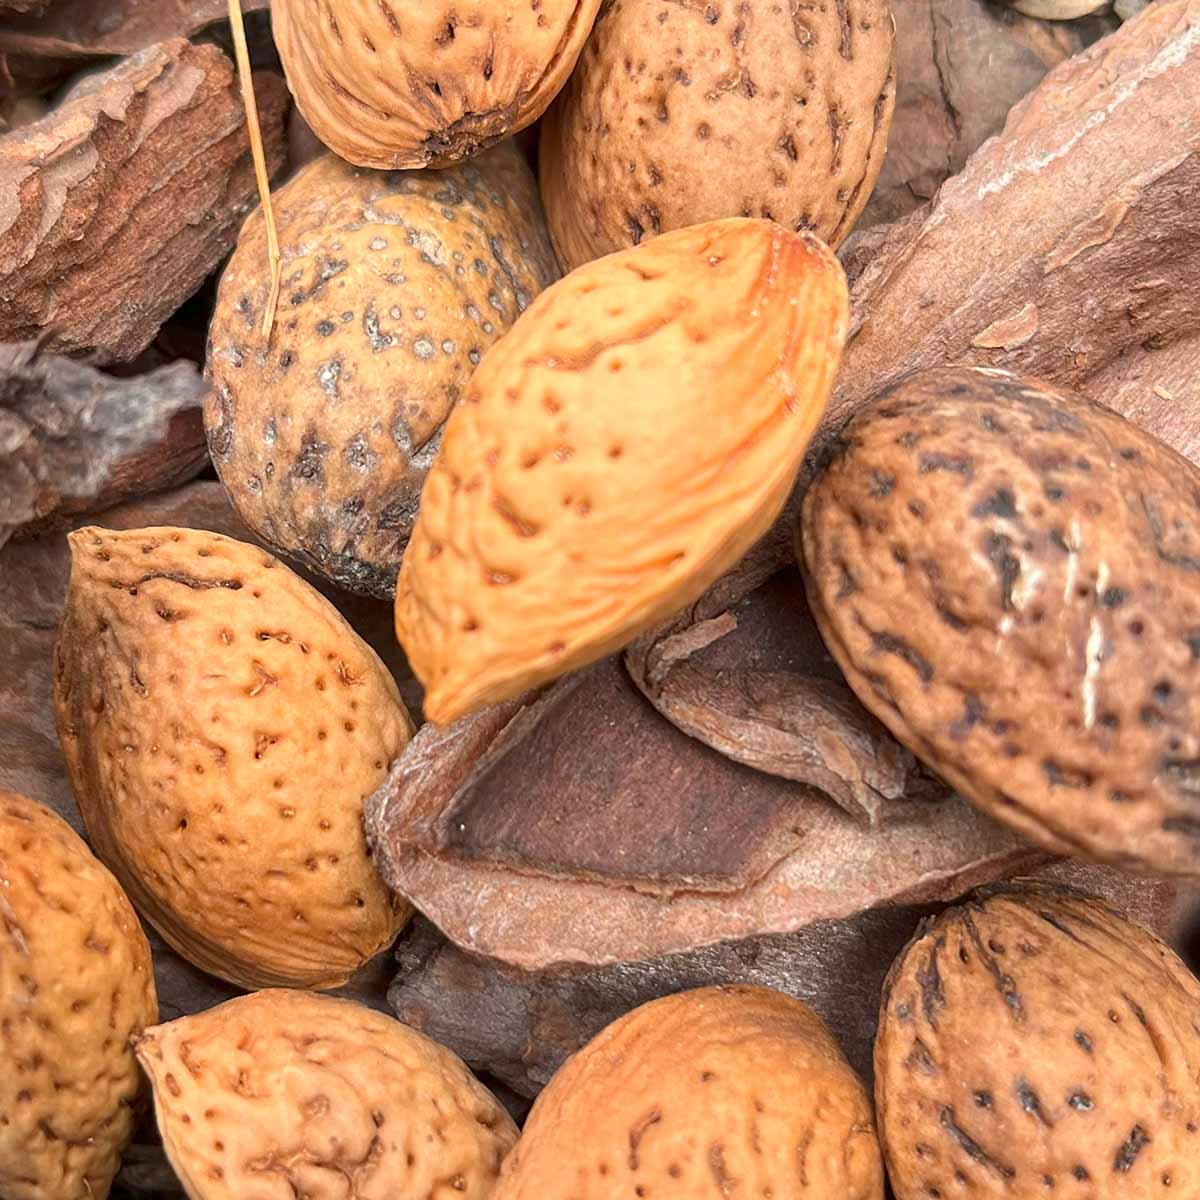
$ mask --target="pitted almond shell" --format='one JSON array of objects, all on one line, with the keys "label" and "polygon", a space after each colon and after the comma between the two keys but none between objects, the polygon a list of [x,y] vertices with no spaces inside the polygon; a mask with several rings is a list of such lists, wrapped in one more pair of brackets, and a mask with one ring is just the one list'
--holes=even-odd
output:
[{"label": "pitted almond shell", "polygon": [[402,564],[396,600],[397,632],[426,690],[425,714],[441,724],[607,655],[695,598],[764,535],[785,501],[832,386],[847,327],[847,290],[840,264],[824,243],[763,220],[731,219],[691,227],[584,266],[542,294],[486,357],[446,427],[442,448],[424,486],[418,520]]},{"label": "pitted almond shell", "polygon": [[353,1197],[357,1200],[486,1200],[517,1132],[506,1111],[453,1053],[396,1020],[351,1001],[297,991],[266,990],[148,1030],[137,1046],[138,1057],[153,1083],[157,1120],[168,1158],[192,1200],[268,1200],[276,1196]]},{"label": "pitted almond shell", "polygon": [[74,792],[94,845],[144,915],[183,956],[210,972],[246,988],[271,985],[336,986],[392,940],[411,910],[385,888],[368,855],[362,824],[363,799],[381,782],[412,730],[393,680],[377,657],[323,596],[265,551],[217,534],[169,527],[116,532],[92,527],[71,534],[72,570],[66,610],[56,649],[56,707],[61,740]]},{"label": "pitted almond shell", "polygon": [[134,1131],[136,1102],[143,1086],[129,1040],[157,1019],[157,1000],[149,946],[133,908],[115,880],[67,823],[46,807],[23,796],[0,790],[0,1063],[0,1195],[7,1200],[105,1200]]},{"label": "pitted almond shell", "polygon": [[385,169],[443,166],[468,157],[531,124],[542,114],[571,72],[595,19],[601,0],[537,0],[533,3],[461,0],[449,5],[429,0],[277,0],[272,7],[273,35],[297,106],[318,137],[338,155],[357,165]]}]

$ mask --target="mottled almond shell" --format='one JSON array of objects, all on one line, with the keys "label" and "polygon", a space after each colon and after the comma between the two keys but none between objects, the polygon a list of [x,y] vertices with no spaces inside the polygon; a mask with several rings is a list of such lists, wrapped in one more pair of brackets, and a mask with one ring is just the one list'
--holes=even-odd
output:
[{"label": "mottled almond shell", "polygon": [[1038,1200],[1062,1195],[1146,1200],[1195,1195],[1200,1187],[1200,985],[1167,945],[1102,902],[1051,885],[1007,884],[983,889],[927,926],[896,960],[885,986],[875,1051],[876,1105],[890,1182],[898,1200],[927,1200],[935,1194],[999,1200]]},{"label": "mottled almond shell", "polygon": [[509,142],[466,164],[442,171],[378,172],[353,168],[331,154],[321,157],[274,194],[284,282],[269,353],[260,332],[269,289],[267,238],[260,209],[249,218],[222,278],[210,333],[208,363],[213,385],[204,415],[213,462],[248,526],[273,547],[350,591],[391,598],[427,471],[440,443],[443,424],[485,351],[559,272],[545,230],[533,177],[521,154]]},{"label": "mottled almond shell", "polygon": [[202,968],[245,988],[284,983],[318,987],[337,986],[368,958],[389,944],[410,910],[385,888],[368,856],[361,822],[363,799],[379,784],[412,732],[408,716],[388,671],[327,600],[265,551],[213,533],[172,527],[118,532],[86,527],[71,535],[72,574],[54,665],[59,732],[74,792],[97,853],[113,870],[141,912],[181,954]]},{"label": "mottled almond shell", "polygon": [[823,242],[764,221],[734,219],[693,227],[585,266],[545,292],[485,359],[446,427],[442,449],[425,483],[418,520],[403,562],[396,598],[397,630],[414,670],[426,687],[425,713],[440,724],[600,658],[694,599],[764,534],[784,504],[840,361],[847,319],[846,283],[839,263]]},{"label": "mottled almond shell", "polygon": [[105,1200],[135,1126],[132,1106],[142,1086],[130,1039],[158,1018],[149,946],[133,908],[115,880],[62,818],[23,796],[0,790],[0,1063],[0,1194],[7,1200]]},{"label": "mottled almond shell", "polygon": [[517,1132],[507,1113],[452,1052],[395,1020],[353,1002],[301,992],[268,990],[150,1029],[138,1043],[138,1057],[152,1082],[159,1128],[169,1160],[192,1200],[273,1200],[277,1197],[353,1197],[357,1200],[486,1200]]},{"label": "mottled almond shell", "polygon": [[458,0],[452,5],[419,0],[273,0],[272,11],[274,37],[297,107],[319,138],[341,157],[357,165],[384,169],[443,166],[468,157],[531,124],[542,114],[571,72],[593,23],[601,0]]},{"label": "mottled almond shell", "polygon": [[826,642],[858,696],[904,743],[973,803],[1049,848],[1142,869],[1200,874],[1200,470],[1136,425],[1078,396],[998,371],[945,368],[913,375],[862,411],[845,430],[824,472],[805,497],[801,537],[810,605]]},{"label": "mottled almond shell", "polygon": [[562,1067],[536,1101],[516,1149],[506,1161],[493,1200],[622,1200],[626,1197],[670,1196],[674,1200],[710,1200],[715,1196],[769,1197],[773,1200],[883,1200],[883,1171],[869,1097],[822,1021],[804,1004],[779,992],[751,985],[691,990],[645,1004],[609,1026]]},{"label": "mottled almond shell", "polygon": [[845,0],[804,4],[774,0],[710,0],[686,5],[673,0],[615,0],[603,10],[575,71],[543,122],[539,171],[550,230],[561,260],[569,268],[666,231],[725,216],[764,217],[796,230],[811,230],[835,247],[851,232],[875,185],[883,164],[895,98],[894,26],[887,0]]}]

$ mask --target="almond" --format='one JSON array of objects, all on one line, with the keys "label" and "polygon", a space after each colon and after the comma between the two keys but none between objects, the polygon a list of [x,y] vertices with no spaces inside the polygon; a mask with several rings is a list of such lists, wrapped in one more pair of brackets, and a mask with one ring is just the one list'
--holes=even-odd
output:
[{"label": "almond", "polygon": [[318,137],[336,153],[356,165],[378,168],[443,166],[468,157],[537,120],[570,74],[594,20],[601,0],[541,0],[520,4],[478,0],[342,0],[335,6],[319,0],[273,0],[273,35],[297,106]]},{"label": "almond", "polygon": [[59,730],[73,789],[97,852],[117,875],[141,912],[181,954],[206,970],[247,988],[283,982],[322,987],[341,984],[361,963],[389,944],[410,910],[387,891],[368,857],[361,821],[363,799],[381,782],[412,729],[391,675],[325,598],[266,552],[217,534],[171,527],[115,532],[92,527],[71,534],[72,570],[65,614],[56,649],[55,682]]},{"label": "almond", "polygon": [[928,1200],[936,1195],[1041,1200],[1049,1196],[1126,1197],[1130,1200],[1195,1195],[1200,1187],[1200,1037],[1196,1025],[1200,985],[1166,944],[1104,903],[1060,886],[1023,882],[988,886],[927,924],[899,956],[885,984],[875,1051],[876,1099],[890,1182],[898,1200]]},{"label": "almond", "polygon": [[427,688],[425,713],[439,724],[601,658],[693,600],[767,531],[788,495],[813,430],[824,410],[846,333],[847,293],[841,266],[823,242],[760,220],[730,219],[684,229],[582,267],[541,295],[486,357],[447,424],[441,451],[430,472],[396,589],[397,630],[415,672]]},{"label": "almond", "polygon": [[426,474],[439,446],[445,419],[486,351],[558,272],[541,216],[535,181],[519,152],[508,142],[468,163],[441,171],[387,173],[353,168],[331,154],[324,155],[279,189],[274,200],[281,245],[283,290],[269,353],[261,344],[260,331],[270,286],[265,225],[260,210],[248,219],[221,282],[209,339],[208,368],[213,383],[204,414],[213,462],[245,522],[272,547],[349,590],[391,598]]},{"label": "almond", "polygon": [[869,1097],[822,1021],[801,1002],[770,989],[741,985],[688,991],[647,1003],[609,1026],[562,1067],[536,1101],[516,1149],[505,1162],[494,1200],[617,1200],[668,1196],[680,1200],[740,1196],[784,1200],[883,1200],[883,1171]]},{"label": "almond", "polygon": [[40,804],[16,794],[0,790],[0,1061],[0,1194],[7,1200],[104,1200],[135,1128],[133,1105],[142,1087],[130,1039],[158,1017],[149,945],[131,905],[113,877],[63,819]]},{"label": "almond", "polygon": [[294,991],[268,990],[147,1030],[136,1051],[153,1084],[158,1125],[170,1161],[192,1200],[257,1200],[276,1196],[353,1197],[365,1200],[487,1200],[503,1159],[517,1137],[508,1114],[453,1053],[397,1021],[351,1001]]}]

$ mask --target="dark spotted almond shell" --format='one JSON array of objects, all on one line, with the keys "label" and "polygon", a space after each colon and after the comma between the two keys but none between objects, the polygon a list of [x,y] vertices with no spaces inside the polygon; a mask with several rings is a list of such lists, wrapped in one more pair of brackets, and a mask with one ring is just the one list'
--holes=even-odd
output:
[{"label": "dark spotted almond shell", "polygon": [[845,431],[803,505],[801,551],[810,603],[823,636],[857,694],[900,740],[974,803],[1047,847],[1132,867],[1179,873],[1200,872],[1200,469],[1114,413],[1077,396],[997,371],[945,368],[910,377],[863,410]]},{"label": "dark spotted almond shell", "polygon": [[542,220],[534,179],[518,151],[507,143],[467,164],[442,171],[379,172],[355,169],[329,154],[309,165],[274,195],[283,259],[283,287],[270,346],[260,336],[269,287],[265,227],[260,212],[249,218],[221,283],[209,340],[209,369],[214,386],[204,412],[212,458],[244,521],[273,547],[350,591],[390,598],[428,470],[440,444],[442,427],[483,355],[558,272]]},{"label": "dark spotted almond shell", "polygon": [[763,217],[797,232],[811,231],[836,248],[851,231],[870,196],[884,161],[896,92],[894,25],[887,0],[781,4],[776,0],[615,0],[604,6],[573,74],[541,125],[540,181],[555,249],[568,269],[671,230],[723,217]]},{"label": "dark spotted almond shell", "polygon": [[1101,901],[1052,884],[1013,883],[983,888],[924,927],[897,959],[885,984],[875,1051],[876,1109],[889,1175],[897,1200],[935,1200],[960,1196],[1030,1200],[1062,1195],[1146,1200],[1195,1195],[1200,1184],[1200,984],[1163,942]]}]

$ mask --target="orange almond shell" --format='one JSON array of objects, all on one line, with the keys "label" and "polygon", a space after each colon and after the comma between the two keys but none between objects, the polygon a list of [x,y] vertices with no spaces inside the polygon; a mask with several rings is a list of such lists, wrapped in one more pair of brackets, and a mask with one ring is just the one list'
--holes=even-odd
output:
[{"label": "orange almond shell", "polygon": [[848,320],[847,286],[839,261],[821,240],[757,219],[728,219],[690,227],[587,264],[544,292],[486,356],[446,427],[442,447],[423,489],[419,518],[402,563],[396,598],[396,631],[425,690],[425,713],[440,724],[600,659],[692,601],[764,535],[785,503],[836,376]]}]

